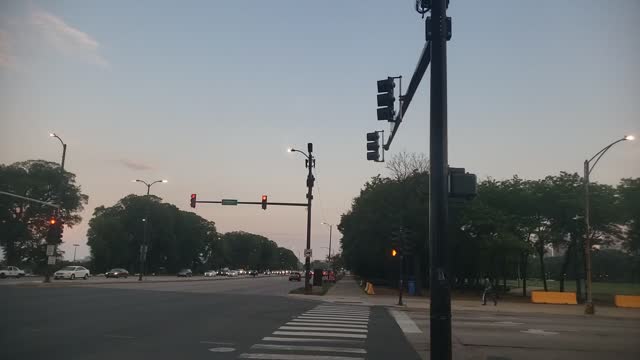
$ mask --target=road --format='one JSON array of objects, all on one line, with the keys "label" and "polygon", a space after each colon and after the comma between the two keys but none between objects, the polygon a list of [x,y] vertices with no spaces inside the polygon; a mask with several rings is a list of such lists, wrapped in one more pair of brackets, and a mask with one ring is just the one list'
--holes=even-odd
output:
[{"label": "road", "polygon": [[[636,319],[615,318],[594,316],[556,315],[548,314],[464,311],[454,311],[452,322],[454,353],[454,359],[510,359],[527,360],[552,359],[573,360],[610,359],[623,360],[640,358],[640,320]],[[423,333],[407,335],[416,346],[420,353],[425,354],[429,346],[427,342],[429,321],[427,311],[413,311],[408,313]]]},{"label": "road", "polygon": [[290,297],[288,291],[302,284],[289,282],[286,277],[265,277],[267,278],[199,281],[97,283],[63,282],[45,286],[1,286],[0,291],[4,306],[4,317],[0,334],[0,358],[25,360],[46,358],[63,359],[272,359],[297,360],[320,359],[328,360],[383,359],[419,359],[393,318],[384,308],[343,304],[333,304]]}]

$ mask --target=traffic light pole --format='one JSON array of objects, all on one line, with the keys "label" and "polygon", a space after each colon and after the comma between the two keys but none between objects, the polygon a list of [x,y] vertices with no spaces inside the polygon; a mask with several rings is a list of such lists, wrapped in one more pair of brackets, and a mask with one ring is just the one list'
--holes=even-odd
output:
[{"label": "traffic light pole", "polygon": [[[307,169],[308,167],[307,185],[308,191],[306,196],[307,198],[307,224],[306,245],[306,249],[311,249],[311,209],[312,205],[313,193],[312,194],[315,179],[312,172],[312,169],[315,165],[315,160],[312,153],[312,144],[308,142],[308,154]],[[305,256],[305,295],[312,295],[312,289],[310,281],[310,256]]]},{"label": "traffic light pole", "polygon": [[448,280],[449,267],[448,234],[447,228],[448,220],[448,192],[447,175],[448,169],[447,136],[447,90],[446,45],[448,38],[448,23],[446,15],[447,0],[433,0],[431,11],[432,18],[427,20],[427,32],[430,36],[431,44],[430,124],[430,192],[429,207],[430,285],[431,290],[430,325],[431,359],[448,360],[452,359],[451,344],[451,315],[450,292]]}]

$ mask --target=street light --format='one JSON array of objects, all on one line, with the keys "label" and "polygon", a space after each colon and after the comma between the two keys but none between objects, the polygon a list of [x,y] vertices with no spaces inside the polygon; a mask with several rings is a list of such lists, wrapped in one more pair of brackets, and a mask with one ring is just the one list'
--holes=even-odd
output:
[{"label": "street light", "polygon": [[328,250],[329,250],[328,256],[329,260],[329,264],[332,269],[333,265],[331,259],[331,253],[332,235],[332,231],[333,225],[325,222],[320,223],[327,226],[329,226],[330,231],[329,246]]},{"label": "street light", "polygon": [[52,132],[48,135],[51,137],[57,138],[59,140],[63,147],[62,159],[61,162],[61,169],[64,169],[66,154],[67,145],[59,136]]},{"label": "street light", "polygon": [[[590,159],[584,161],[584,174],[585,196],[585,250],[585,257],[587,277],[586,282],[587,292],[587,296],[585,308],[585,314],[594,314],[595,310],[592,298],[592,280],[591,257],[590,232],[591,232],[590,221],[589,182],[590,184],[589,176],[598,162],[609,149],[618,143],[624,141],[630,141],[636,138],[632,135],[626,135],[626,136],[613,142],[599,151]],[[593,164],[590,163],[594,160]]]},{"label": "street light", "polygon": [[[144,262],[146,258],[147,246],[148,242],[147,238],[148,230],[147,231],[148,225],[148,221],[145,220],[149,217],[149,210],[148,206],[147,206],[145,219],[143,219],[144,224],[143,227],[143,243],[140,247],[140,268],[138,281],[142,281],[142,275],[144,267]],[[151,195],[150,194],[150,190],[151,186],[157,183],[167,183],[169,180],[163,179],[154,181],[150,183],[140,179],[136,179],[131,182],[138,182],[142,183],[147,186],[147,196]]]},{"label": "street light", "polygon": [[[311,247],[311,215],[313,194],[312,192],[315,179],[312,173],[312,168],[315,167],[315,159],[312,153],[313,151],[313,146],[312,142],[307,144],[308,153],[292,148],[288,148],[288,152],[298,152],[305,156],[305,165],[308,170],[308,174],[306,183],[308,190],[306,197],[307,197],[307,226],[306,251],[310,251]],[[310,256],[305,256],[305,295],[311,295],[312,291],[310,281]]]}]

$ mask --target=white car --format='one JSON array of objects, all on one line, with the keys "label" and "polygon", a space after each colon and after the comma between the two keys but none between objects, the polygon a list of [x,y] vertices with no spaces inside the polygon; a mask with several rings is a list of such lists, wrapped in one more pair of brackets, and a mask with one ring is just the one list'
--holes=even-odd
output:
[{"label": "white car", "polygon": [[230,270],[227,275],[227,276],[232,277],[238,276],[238,271],[236,270]]},{"label": "white car", "polygon": [[0,270],[0,278],[13,277],[19,278],[20,277],[25,276],[25,272],[14,266],[5,266],[7,267],[2,267]]},{"label": "white car", "polygon": [[90,274],[89,270],[81,266],[68,266],[61,269],[54,273],[54,279],[69,279],[73,280],[77,278],[81,278],[85,280],[89,278]]},{"label": "white car", "polygon": [[206,277],[213,277],[217,275],[217,272],[213,270],[210,270],[204,273],[205,278]]}]

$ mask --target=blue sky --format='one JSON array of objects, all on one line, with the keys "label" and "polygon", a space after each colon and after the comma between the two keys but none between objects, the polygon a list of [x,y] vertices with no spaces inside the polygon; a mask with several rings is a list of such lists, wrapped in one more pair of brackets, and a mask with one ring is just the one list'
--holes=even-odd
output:
[{"label": "blue sky", "polygon": [[[79,242],[78,256],[86,255],[86,225],[95,206],[110,205],[129,193],[143,194],[144,187],[129,180],[169,178],[170,183],[154,185],[152,192],[188,211],[188,195],[196,192],[201,199],[235,198],[256,202],[264,192],[273,201],[305,201],[305,170],[302,157],[284,152],[288,146],[303,148],[308,141],[315,144],[318,183],[313,218],[314,255],[326,254],[328,231],[320,222],[337,223],[367,178],[386,171],[383,165],[365,161],[365,132],[389,127],[375,118],[375,81],[393,75],[411,76],[424,43],[424,22],[408,0],[298,2],[290,1],[30,1],[7,0],[0,3],[0,163],[38,158],[59,161],[60,145],[46,135],[55,130],[69,145],[67,165],[90,198],[82,224],[65,232],[66,249]],[[538,178],[561,171],[582,171],[582,161],[610,142],[628,133],[640,134],[640,41],[640,2],[633,0],[606,2],[592,0],[536,1],[492,1],[452,0],[448,14],[453,17],[453,37],[448,45],[450,165],[466,168],[480,176]],[[243,230],[263,234],[297,252],[304,248],[306,212],[296,208],[223,207],[202,205],[195,212],[216,222],[220,231]],[[428,78],[427,74],[387,157],[400,151],[426,152],[428,148]],[[592,175],[595,181],[614,184],[624,177],[640,177],[640,141],[620,144],[609,152]]]}]

